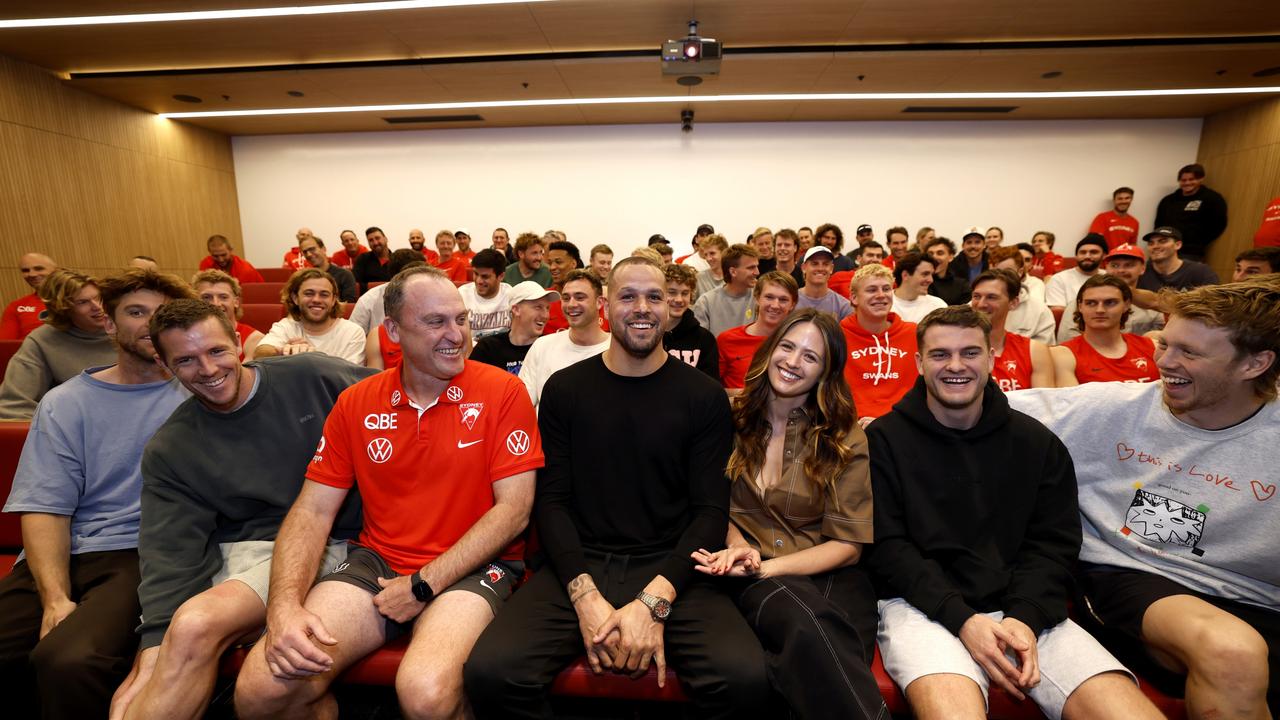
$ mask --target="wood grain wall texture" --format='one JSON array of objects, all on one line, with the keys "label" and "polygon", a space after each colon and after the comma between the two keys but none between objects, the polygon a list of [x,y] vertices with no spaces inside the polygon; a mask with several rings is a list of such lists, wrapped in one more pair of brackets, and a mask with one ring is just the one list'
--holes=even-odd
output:
[{"label": "wood grain wall texture", "polygon": [[64,86],[56,77],[39,68],[0,55],[0,297],[5,301],[29,292],[16,267],[23,252],[38,251],[51,255],[59,264],[99,275],[114,273],[136,254],[154,256],[162,268],[189,278],[205,253],[205,238],[214,233],[224,234],[240,249],[240,222],[230,141],[227,136],[156,117],[150,113]]},{"label": "wood grain wall texture", "polygon": [[1204,120],[1197,160],[1206,167],[1206,185],[1222,193],[1227,200],[1229,216],[1227,231],[1210,248],[1208,261],[1224,280],[1228,280],[1233,272],[1235,255],[1251,246],[1268,201],[1280,195],[1280,99],[1268,99],[1212,115]]}]

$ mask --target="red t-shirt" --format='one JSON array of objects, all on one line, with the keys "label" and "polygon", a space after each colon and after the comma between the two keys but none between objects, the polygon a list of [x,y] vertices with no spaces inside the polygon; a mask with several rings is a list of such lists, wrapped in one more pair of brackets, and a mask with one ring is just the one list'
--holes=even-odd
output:
[{"label": "red t-shirt", "polygon": [[1254,237],[1254,247],[1280,247],[1280,197],[1272,199],[1264,212],[1262,222]]},{"label": "red t-shirt", "polygon": [[1087,342],[1083,334],[1061,344],[1074,354],[1076,359],[1075,375],[1079,383],[1116,381],[1129,382],[1153,382],[1160,378],[1154,359],[1154,343],[1150,338],[1129,333],[1122,333],[1127,347],[1125,355],[1120,358],[1108,358],[1103,356]]},{"label": "red t-shirt", "polygon": [[283,255],[282,267],[294,270],[302,269],[310,266],[305,258],[297,248],[292,248]]},{"label": "red t-shirt", "polygon": [[426,262],[430,265],[434,266],[438,266],[439,256],[437,252],[424,246],[422,249],[422,253]]},{"label": "red t-shirt", "polygon": [[846,299],[850,299],[850,288],[853,277],[856,271],[840,271],[832,274],[829,279],[828,284],[829,289],[840,295]]},{"label": "red t-shirt", "polygon": [[473,257],[476,255],[476,251],[469,249],[465,250],[457,249],[454,254],[461,257],[468,262],[468,265]]},{"label": "red t-shirt", "polygon": [[464,258],[455,253],[445,262],[435,261],[435,266],[446,273],[451,281],[456,284],[468,282],[470,266],[469,262]]},{"label": "red t-shirt", "polygon": [[389,335],[383,325],[379,324],[377,328],[379,336],[379,349],[383,364],[384,369],[396,368],[400,365],[402,354],[401,346],[397,343],[390,339]]},{"label": "red t-shirt", "polygon": [[722,385],[726,388],[744,388],[745,378],[755,352],[767,337],[751,335],[747,331],[747,325],[726,330],[719,334],[716,339],[719,358],[719,366]]},{"label": "red t-shirt", "polygon": [[241,361],[245,361],[244,344],[257,329],[250,325],[237,321],[236,324],[236,331],[239,335],[240,343],[240,349],[239,356]]},{"label": "red t-shirt", "polygon": [[[399,574],[413,573],[448,550],[494,505],[493,482],[544,466],[536,415],[524,385],[509,372],[469,360],[433,405],[418,413],[403,389],[400,368],[388,369],[343,391],[326,421],[323,435],[307,471],[307,479],[339,489],[357,485],[363,502],[363,528],[356,543],[377,552]],[[525,544],[522,537],[513,540],[499,555],[504,560],[522,560]]]},{"label": "red t-shirt", "polygon": [[33,330],[43,324],[40,316],[47,307],[35,292],[15,300],[6,307],[0,320],[0,339],[23,339]]},{"label": "red t-shirt", "polygon": [[354,255],[349,255],[345,248],[338,251],[330,257],[330,263],[349,270],[353,267],[355,259],[369,250],[364,245],[359,245],[358,252]]},{"label": "red t-shirt", "polygon": [[1031,388],[1032,364],[1030,353],[1030,338],[1014,333],[1006,333],[1004,345],[1001,353],[996,355],[992,376],[1003,391],[1008,391]]},{"label": "red t-shirt", "polygon": [[[544,328],[542,335],[549,335],[569,329],[568,321],[563,312],[562,301],[556,300],[550,303],[549,308],[548,320]],[[610,327],[602,307],[598,314],[600,321],[600,326],[604,331],[609,332]]]},{"label": "red t-shirt", "polygon": [[1121,216],[1113,210],[1098,214],[1093,220],[1088,232],[1101,234],[1106,240],[1109,251],[1122,244],[1137,244],[1139,237],[1139,223],[1137,219],[1130,215]]},{"label": "red t-shirt", "polygon": [[251,264],[235,255],[232,255],[230,268],[226,269],[217,266],[212,256],[206,256],[199,265],[200,270],[216,269],[223,270],[243,284],[264,282],[263,277]]},{"label": "red t-shirt", "polygon": [[1032,265],[1032,269],[1040,269],[1044,279],[1062,270],[1063,260],[1062,256],[1052,252],[1049,252],[1042,255],[1036,255],[1033,260]]}]

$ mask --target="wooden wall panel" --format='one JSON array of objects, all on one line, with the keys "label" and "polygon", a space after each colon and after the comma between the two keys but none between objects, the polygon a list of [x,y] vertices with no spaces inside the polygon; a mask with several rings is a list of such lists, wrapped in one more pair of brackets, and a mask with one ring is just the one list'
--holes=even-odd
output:
[{"label": "wooden wall panel", "polygon": [[1231,276],[1236,254],[1251,246],[1263,212],[1269,200],[1280,195],[1280,99],[1269,99],[1211,115],[1205,119],[1197,160],[1206,167],[1206,184],[1224,195],[1228,202],[1229,224],[1224,234],[1210,249],[1209,262],[1224,279]]},{"label": "wooden wall panel", "polygon": [[96,274],[114,273],[136,254],[155,256],[163,268],[189,278],[205,253],[204,240],[212,233],[224,234],[240,247],[240,220],[229,137],[216,132],[158,118],[151,114],[68,87],[43,70],[0,55],[0,297],[5,301],[29,291],[16,269],[22,253],[41,250],[61,264]]}]

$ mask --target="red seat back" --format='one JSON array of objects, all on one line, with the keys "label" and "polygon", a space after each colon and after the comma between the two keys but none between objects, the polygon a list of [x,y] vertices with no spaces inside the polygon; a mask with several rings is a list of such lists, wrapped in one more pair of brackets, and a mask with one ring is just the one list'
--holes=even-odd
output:
[{"label": "red seat back", "polygon": [[269,267],[267,268],[257,268],[265,283],[286,283],[295,271],[291,268],[276,267],[276,268]]},{"label": "red seat back", "polygon": [[246,304],[242,306],[243,314],[241,321],[264,333],[269,332],[273,323],[287,316],[283,303],[276,302],[269,304]]},{"label": "red seat back", "polygon": [[264,304],[281,302],[281,292],[287,283],[281,282],[262,282],[242,285],[242,293],[241,300],[243,304]]},{"label": "red seat back", "polygon": [[[28,422],[0,422],[0,496],[7,500],[11,490],[14,476],[30,425]],[[15,552],[22,544],[19,514],[0,513],[0,551],[11,550]]]}]

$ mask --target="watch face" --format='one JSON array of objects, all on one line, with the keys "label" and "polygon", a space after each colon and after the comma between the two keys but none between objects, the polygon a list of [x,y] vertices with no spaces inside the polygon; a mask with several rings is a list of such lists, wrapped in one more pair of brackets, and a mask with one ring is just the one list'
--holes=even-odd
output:
[{"label": "watch face", "polygon": [[665,619],[669,616],[671,609],[670,603],[664,599],[658,599],[652,607],[652,611],[655,616],[660,619]]}]

